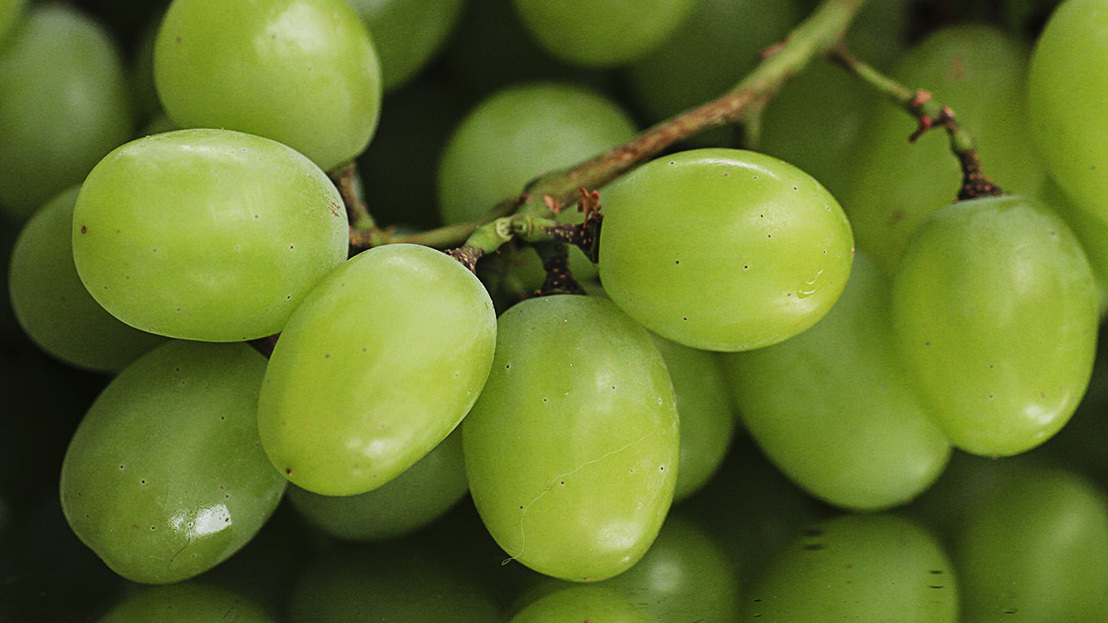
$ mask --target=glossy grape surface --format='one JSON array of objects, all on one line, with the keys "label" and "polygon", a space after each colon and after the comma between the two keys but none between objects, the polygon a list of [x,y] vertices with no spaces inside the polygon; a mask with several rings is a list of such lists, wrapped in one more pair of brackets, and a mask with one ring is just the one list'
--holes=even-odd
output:
[{"label": "glossy grape surface", "polygon": [[945,468],[951,446],[916,395],[911,380],[897,356],[890,311],[889,280],[871,258],[859,252],[846,288],[831,312],[809,330],[782,343],[747,352],[722,355],[732,391],[746,429],[776,465],[810,494],[837,506],[855,510],[877,510],[905,504],[927,489]]},{"label": "glossy grape surface", "polygon": [[200,574],[231,556],[252,538],[274,510],[287,485],[260,448],[256,418],[257,398],[265,368],[265,359],[248,345],[172,341],[147,354],[118,375],[97,399],[73,436],[62,466],[60,488],[63,511],[74,532],[116,573],[135,582],[158,584],[177,582]]},{"label": "glossy grape surface", "polygon": [[751,151],[710,148],[682,152],[653,160],[605,187],[600,196],[605,216],[600,241],[599,275],[609,296],[635,320],[662,336],[690,347],[720,351],[747,350],[779,342],[810,327],[830,309],[846,284],[852,260],[853,240],[850,225],[836,200],[816,180],[786,162]]},{"label": "glossy grape surface", "polygon": [[1108,220],[1108,105],[1104,95],[1108,87],[1108,5],[1102,0],[1066,0],[1057,6],[1038,39],[1033,52],[1027,86],[1031,133],[1053,176],[1062,187],[1081,207],[1102,220]]},{"label": "glossy grape surface", "polygon": [[59,192],[82,181],[101,157],[130,138],[133,123],[122,59],[115,42],[107,30],[83,12],[68,5],[39,3],[29,8],[0,53],[0,163],[0,210],[9,218],[21,222]]},{"label": "glossy grape surface", "polygon": [[286,144],[304,154],[326,171],[355,158],[365,149],[377,126],[382,89],[379,62],[372,40],[360,18],[346,0],[259,0],[228,3],[222,0],[174,0],[163,20],[155,46],[154,64],[156,89],[167,113],[181,127],[225,128],[264,136]]},{"label": "glossy grape surface", "polygon": [[73,260],[71,231],[73,210],[79,189],[75,187],[62,193],[42,207],[23,227],[11,255],[9,285],[13,310],[21,327],[43,350],[71,365],[96,371],[117,372],[165,339],[136,329],[123,323],[104,310],[88,292],[78,276]]},{"label": "glossy grape surface", "polygon": [[473,500],[489,532],[511,558],[541,573],[573,581],[600,580],[622,573],[642,557],[655,538],[671,504],[678,467],[679,425],[670,381],[664,363],[648,333],[607,300],[575,295],[556,295],[522,301],[500,316],[496,355],[487,385],[462,426],[467,475]]},{"label": "glossy grape surface", "polygon": [[154,135],[127,143],[106,156],[87,178],[78,197],[73,220],[73,254],[79,276],[93,297],[119,320],[145,331],[178,338],[211,341],[240,341],[276,334],[309,290],[347,257],[348,224],[339,193],[323,172],[304,156],[275,141],[228,130],[194,129]]},{"label": "glossy grape surface", "polygon": [[263,447],[276,467],[294,484],[322,495],[354,495],[377,489],[408,469],[448,436],[474,404],[489,373],[496,341],[496,320],[490,297],[475,276],[451,257],[429,247],[401,244],[376,247],[352,258],[326,278],[298,308],[280,336],[269,362],[259,402],[259,423]]},{"label": "glossy grape surface", "polygon": [[621,0],[566,0],[555,2],[544,0],[512,0],[519,18],[539,44],[554,56],[576,65],[606,67],[626,64],[663,45],[695,5],[694,0],[640,0],[632,4]]},{"label": "glossy grape surface", "polygon": [[1087,258],[1064,222],[1036,201],[1019,195],[963,201],[933,212],[916,230],[892,283],[893,323],[898,349],[934,419],[955,446],[972,453],[993,456],[1017,454],[1043,443],[1064,425],[1083,396],[1091,374],[1099,321],[1098,294]]}]

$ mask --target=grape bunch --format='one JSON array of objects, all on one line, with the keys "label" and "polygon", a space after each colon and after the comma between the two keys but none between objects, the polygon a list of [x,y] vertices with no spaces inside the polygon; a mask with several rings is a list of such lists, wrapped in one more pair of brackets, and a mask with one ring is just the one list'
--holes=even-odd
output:
[{"label": "grape bunch", "polygon": [[1098,332],[1108,304],[1108,204],[1104,203],[1108,0],[972,1],[957,9],[943,0],[653,0],[633,6],[616,0],[168,0],[136,12],[108,1],[0,0],[0,201],[9,303],[1,313],[0,412],[0,620],[25,621],[438,621],[989,621],[1017,614],[1035,621],[1097,621],[1108,611],[1108,435],[1100,418],[1108,403],[1108,367]]}]

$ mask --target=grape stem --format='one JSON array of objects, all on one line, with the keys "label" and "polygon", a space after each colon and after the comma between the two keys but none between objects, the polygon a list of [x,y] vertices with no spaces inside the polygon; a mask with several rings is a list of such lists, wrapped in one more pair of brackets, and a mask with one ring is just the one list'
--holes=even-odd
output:
[{"label": "grape stem", "polygon": [[918,126],[909,137],[909,142],[914,142],[927,131],[939,127],[943,128],[948,136],[951,150],[959,161],[963,177],[957,196],[959,201],[983,197],[1004,195],[1004,191],[985,175],[974,141],[970,133],[957,122],[953,110],[937,101],[929,91],[913,90],[903,85],[852,55],[844,44],[839,43],[828,51],[828,58],[916,118]]},{"label": "grape stem", "polygon": [[350,245],[355,248],[365,248],[384,244],[388,241],[387,233],[377,226],[360,191],[360,182],[359,175],[355,162],[351,161],[329,172],[329,176],[339,192],[345,206],[348,218],[350,231]]},{"label": "grape stem", "polygon": [[[455,225],[406,237],[387,238],[384,242],[412,242],[445,248],[461,244],[481,249],[483,253],[493,253],[498,245],[485,246],[498,240],[495,223],[498,219],[515,217],[548,219],[551,214],[550,205],[562,205],[575,201],[581,189],[598,189],[678,142],[706,130],[730,124],[743,124],[757,119],[766,105],[794,75],[800,72],[817,56],[824,55],[837,46],[865,0],[822,0],[815,10],[780,42],[771,47],[752,71],[734,88],[719,98],[679,114],[648,129],[620,145],[569,168],[542,175],[528,182],[519,196],[507,198],[494,206],[482,222]],[[374,242],[352,235],[352,243],[357,247],[373,246]],[[548,230],[543,230],[545,240],[555,236]],[[493,233],[476,231],[491,228]]]}]

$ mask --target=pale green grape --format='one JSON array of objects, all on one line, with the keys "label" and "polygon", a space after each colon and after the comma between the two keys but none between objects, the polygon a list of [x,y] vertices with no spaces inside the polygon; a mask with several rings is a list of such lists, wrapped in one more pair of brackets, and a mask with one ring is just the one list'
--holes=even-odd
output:
[{"label": "pale green grape", "polygon": [[[952,108],[960,125],[972,134],[986,174],[1008,192],[1036,194],[1045,180],[1046,167],[1027,133],[1026,80],[1028,49],[1020,40],[1002,30],[979,24],[961,24],[936,31],[904,55],[890,74],[908,88],[928,90],[937,101]],[[854,229],[858,247],[870,253],[887,270],[892,272],[913,230],[928,213],[954,201],[962,181],[958,160],[950,153],[949,140],[940,130],[932,131],[912,143],[907,140],[915,129],[914,122],[898,107],[882,102],[865,123],[866,130],[849,160],[853,174],[840,198]]]},{"label": "pale green grape", "polygon": [[457,23],[465,2],[460,0],[347,0],[351,5],[370,31],[380,60],[382,85],[383,91],[387,93],[412,80],[438,53]]},{"label": "pale green grape", "polygon": [[[637,129],[630,117],[616,102],[595,91],[568,83],[541,82],[516,85],[493,93],[468,113],[451,135],[442,153],[437,180],[438,195],[443,221],[448,224],[481,220],[500,201],[518,196],[528,181],[542,173],[570,166],[630,139]],[[570,205],[566,212],[575,213]]]},{"label": "pale green grape", "polygon": [[[697,493],[718,471],[731,446],[737,421],[730,396],[726,377],[717,354],[688,347],[651,333],[655,345],[663,357],[672,382],[680,423],[680,464],[674,496],[675,504]],[[586,282],[585,288],[588,294],[608,298],[606,293],[599,283]]]},{"label": "pale green grape", "polygon": [[782,471],[811,494],[834,505],[854,510],[878,510],[907,503],[928,488],[946,466],[951,446],[915,393],[912,382],[896,355],[889,298],[889,280],[868,256],[858,253],[846,289],[830,313],[809,330],[782,343],[748,352],[722,355],[736,404],[751,436]]},{"label": "pale green grape", "polygon": [[60,483],[62,508],[73,531],[116,573],[135,582],[158,584],[177,582],[198,575],[230,557],[256,534],[275,508],[286,488],[286,480],[271,466],[260,446],[256,418],[257,399],[265,369],[265,359],[248,345],[171,341],[146,354],[118,375],[93,404],[74,435],[63,461]]},{"label": "pale green grape", "polygon": [[456,427],[476,400],[489,373],[496,341],[496,320],[491,300],[479,280],[452,257],[428,247],[400,244],[376,247],[355,256],[326,278],[302,303],[284,329],[270,359],[259,403],[259,424],[263,446],[274,465],[296,485],[321,495],[352,495],[374,490],[391,481],[426,455]]},{"label": "pale green grape", "polygon": [[59,195],[40,209],[23,227],[12,252],[9,273],[9,286],[13,311],[23,331],[46,352],[71,365],[92,370],[117,372],[165,339],[139,330],[118,321],[96,302],[83,285],[74,266],[72,248],[72,217],[79,187],[74,187]]},{"label": "pale green grape", "polygon": [[58,193],[81,181],[98,160],[131,137],[133,122],[122,59],[108,31],[83,12],[63,3],[41,3],[29,8],[23,22],[0,53],[0,163],[0,209],[12,220],[22,221]]},{"label": "pale green grape", "polygon": [[326,171],[355,158],[365,149],[377,126],[382,91],[379,62],[371,37],[347,0],[261,0],[229,3],[222,0],[175,0],[170,6],[158,33],[154,55],[155,87],[165,109],[178,126],[224,128],[264,136],[286,144],[308,157]]},{"label": "pale green grape", "polygon": [[939,542],[924,528],[897,515],[879,514],[875,515],[845,515],[805,528],[791,546],[777,557],[761,579],[747,594],[746,620],[773,621],[783,623],[809,623],[813,621],[894,621],[906,623],[954,623],[959,621],[959,586],[953,567]]},{"label": "pale green grape", "polygon": [[1108,609],[1108,511],[1104,491],[1074,471],[1039,467],[1018,470],[998,486],[975,499],[955,538],[954,555],[963,589],[963,621],[974,623],[1013,620],[1017,617],[1043,623],[1102,620]]},{"label": "pale green grape", "polygon": [[931,414],[954,446],[975,454],[994,456],[1018,454],[1044,442],[1066,423],[1086,390],[1092,368],[1099,322],[1098,295],[1092,272],[1080,245],[1061,219],[1030,197],[1007,196],[963,201],[932,212],[918,227],[904,254],[892,284],[892,313],[895,339],[906,366]]},{"label": "pale green grape", "polygon": [[187,581],[170,585],[145,588],[127,597],[98,619],[97,623],[207,623],[214,621],[230,621],[236,623],[273,623],[273,619],[259,606],[243,596],[228,590],[194,581]]},{"label": "pale green grape", "polygon": [[455,430],[418,462],[384,485],[366,493],[349,496],[322,496],[293,485],[289,488],[288,495],[290,501],[307,520],[327,534],[347,540],[379,540],[392,538],[421,529],[451,508],[468,492],[462,448],[460,428]]},{"label": "pale green grape", "polygon": [[853,253],[852,231],[838,203],[815,179],[789,164],[766,155],[742,150],[713,148],[684,151],[655,159],[608,185],[600,195],[605,217],[600,240],[600,278],[609,296],[635,320],[664,337],[694,348],[721,351],[748,350],[782,341],[810,327],[830,309],[846,284]]},{"label": "pale green grape", "polygon": [[114,150],[95,167],[82,186],[73,215],[73,253],[77,271],[89,292],[105,309],[124,322],[145,331],[179,338],[212,341],[241,341],[279,333],[290,314],[314,285],[347,258],[348,228],[341,197],[326,175],[308,159],[282,144],[256,136],[225,130],[177,130],[136,140]]},{"label": "pale green grape", "polygon": [[1035,45],[1028,78],[1028,99],[1031,133],[1055,179],[1077,204],[1101,220],[1108,220],[1108,116],[1108,101],[1104,96],[1108,86],[1108,4],[1102,0],[1065,0],[1055,9]]},{"label": "pale green grape", "polygon": [[514,306],[499,317],[496,354],[488,381],[476,405],[463,422],[463,440],[467,475],[473,500],[489,532],[511,558],[541,573],[573,581],[600,580],[622,573],[642,557],[655,538],[671,504],[678,468],[679,424],[668,372],[648,333],[605,299],[572,295],[557,295],[529,299]]},{"label": "pale green grape", "polygon": [[563,0],[554,2],[547,0],[512,0],[522,22],[539,44],[551,54],[567,62],[580,65],[606,67],[622,65],[637,59],[665,44],[694,6],[694,0]]}]

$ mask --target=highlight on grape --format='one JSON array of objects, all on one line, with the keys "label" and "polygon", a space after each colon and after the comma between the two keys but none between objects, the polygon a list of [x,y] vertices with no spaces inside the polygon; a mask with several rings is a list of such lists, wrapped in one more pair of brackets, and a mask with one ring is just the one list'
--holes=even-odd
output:
[{"label": "highlight on grape", "polygon": [[0,621],[498,622],[877,621],[1104,621],[1108,607],[1108,356],[1099,339],[1108,297],[1108,0],[648,0],[163,0],[137,8],[112,0],[0,0],[0,249],[7,260],[0,326]]}]

